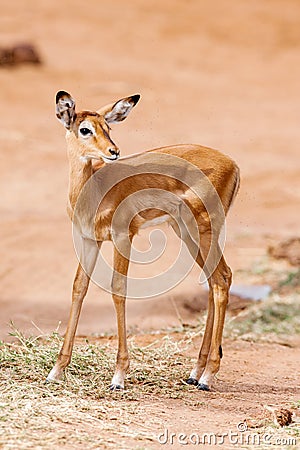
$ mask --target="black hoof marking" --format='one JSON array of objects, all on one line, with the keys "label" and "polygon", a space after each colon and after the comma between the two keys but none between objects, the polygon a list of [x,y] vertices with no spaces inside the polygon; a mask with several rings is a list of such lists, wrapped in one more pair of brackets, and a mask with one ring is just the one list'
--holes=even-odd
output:
[{"label": "black hoof marking", "polygon": [[210,391],[210,389],[208,385],[201,383],[199,383],[197,387],[197,389],[204,391]]},{"label": "black hoof marking", "polygon": [[197,379],[193,378],[188,378],[186,381],[187,384],[197,386],[198,384],[198,383]]},{"label": "black hoof marking", "polygon": [[108,388],[112,391],[119,391],[123,390],[123,387],[120,385],[110,385],[110,388]]}]

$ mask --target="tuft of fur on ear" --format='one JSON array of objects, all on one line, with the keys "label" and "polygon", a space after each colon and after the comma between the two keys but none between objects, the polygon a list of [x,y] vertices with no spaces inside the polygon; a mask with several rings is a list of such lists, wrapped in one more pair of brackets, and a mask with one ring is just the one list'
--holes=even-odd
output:
[{"label": "tuft of fur on ear", "polygon": [[56,95],[56,115],[58,119],[59,119],[68,130],[70,129],[71,125],[74,120],[76,116],[75,107],[75,101],[69,93],[65,91],[58,91]]},{"label": "tuft of fur on ear", "polygon": [[121,99],[115,103],[106,106],[97,111],[101,115],[103,115],[107,123],[116,123],[122,121],[127,117],[134,106],[136,105],[140,98],[139,94],[131,96]]}]

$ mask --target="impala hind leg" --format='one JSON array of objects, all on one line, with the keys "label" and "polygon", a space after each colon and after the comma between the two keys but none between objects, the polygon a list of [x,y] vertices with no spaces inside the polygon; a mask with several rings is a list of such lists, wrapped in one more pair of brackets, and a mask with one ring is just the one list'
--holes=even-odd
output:
[{"label": "impala hind leg", "polygon": [[[206,366],[208,355],[210,351],[213,331],[213,327],[215,314],[215,307],[214,303],[213,290],[211,285],[209,281],[209,286],[208,307],[207,316],[204,335],[202,341],[199,353],[197,362],[190,373],[189,377],[186,382],[189,384],[197,386],[201,376]],[[202,257],[199,251],[196,261],[199,266],[205,271],[205,265]]]},{"label": "impala hind leg", "polygon": [[127,287],[127,272],[128,272],[131,244],[130,240],[128,238],[123,241],[116,242],[114,246],[114,269],[112,281],[112,295],[116,312],[117,320],[118,348],[115,372],[110,387],[111,390],[117,390],[124,389],[124,382],[127,371],[129,367],[129,357],[127,343],[126,320],[126,312],[125,308]]},{"label": "impala hind leg", "polygon": [[227,304],[228,304],[230,286],[232,277],[230,268],[227,265],[223,256],[222,257],[216,269],[210,279],[210,284],[212,291],[214,307],[214,316],[211,339],[211,342],[205,368],[199,380],[198,387],[199,390],[208,390],[216,374],[219,370],[221,357],[222,357],[222,349],[221,345]]},{"label": "impala hind leg", "polygon": [[210,350],[212,337],[214,318],[214,307],[213,294],[211,286],[209,292],[208,305],[208,309],[205,330],[200,349],[197,362],[193,368],[191,372],[189,377],[186,382],[189,384],[197,386],[201,376],[205,368],[208,356]]},{"label": "impala hind leg", "polygon": [[63,372],[70,362],[73,348],[75,335],[83,301],[88,289],[90,278],[95,266],[99,250],[96,243],[83,240],[82,245],[82,255],[81,259],[82,265],[79,263],[73,284],[72,299],[72,303],[67,328],[62,347],[58,356],[57,362],[48,375],[47,380],[49,382],[56,382],[60,381],[63,375]]},{"label": "impala hind leg", "polygon": [[[200,378],[205,368],[210,348],[213,328],[214,314],[213,292],[210,286],[208,305],[208,310],[205,330],[197,362],[190,373],[189,377],[186,381],[188,384],[197,386]],[[204,261],[196,241],[192,239],[189,231],[181,220],[177,217],[177,222],[172,224],[173,229],[180,239],[184,241],[193,258],[194,258],[201,269],[206,270]]]},{"label": "impala hind leg", "polygon": [[[208,312],[204,334],[197,361],[190,374],[187,383],[196,386],[201,390],[208,390],[211,383],[220,366],[220,360],[222,356],[222,349],[221,345],[226,309],[231,281],[231,272],[225,261],[218,243],[212,239],[212,235],[210,231],[206,231],[202,236],[201,243],[201,250],[197,253],[196,262],[204,271],[207,277],[209,285]],[[181,235],[189,250],[192,256],[196,254],[195,243],[187,233]]]}]

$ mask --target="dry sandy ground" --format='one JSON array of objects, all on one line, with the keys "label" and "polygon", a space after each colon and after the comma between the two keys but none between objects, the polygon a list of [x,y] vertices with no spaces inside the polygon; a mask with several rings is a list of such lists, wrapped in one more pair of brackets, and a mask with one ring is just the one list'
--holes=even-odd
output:
[{"label": "dry sandy ground", "polygon": [[[0,29],[0,46],[28,40],[36,45],[43,59],[43,65],[0,68],[1,99],[0,106],[0,130],[1,252],[0,337],[7,340],[10,320],[26,332],[35,332],[32,321],[47,333],[62,323],[60,330],[64,330],[69,307],[72,280],[76,265],[71,236],[71,227],[65,212],[68,180],[68,172],[63,129],[54,116],[54,95],[58,89],[67,89],[76,98],[79,108],[94,109],[124,96],[138,92],[143,96],[141,102],[124,123],[114,127],[112,136],[125,155],[145,149],[172,143],[192,142],[220,149],[235,159],[241,168],[242,178],[241,190],[227,223],[227,260],[234,269],[246,268],[263,255],[269,241],[299,233],[299,210],[300,188],[299,153],[300,5],[297,0],[255,0],[209,1],[157,0],[124,2],[117,0],[107,2],[97,1],[18,0],[1,4]],[[257,369],[270,354],[269,367],[261,380],[258,373],[249,375],[240,370],[236,378],[220,387],[224,398],[220,404],[217,394],[209,394],[216,409],[213,420],[223,407],[223,419],[226,415],[227,396],[236,381],[235,393],[240,393],[242,405],[252,396],[252,388],[248,391],[248,383],[256,376],[264,391],[279,388],[273,382],[274,361],[271,347],[261,352],[253,348],[253,363]],[[128,322],[130,328],[153,329],[179,324],[170,296],[165,300],[129,301]],[[108,294],[91,287],[78,328],[79,334],[99,334],[115,330],[113,307]],[[196,294],[198,272],[195,268],[191,274],[173,293],[185,298]],[[248,361],[250,353],[241,347],[236,347],[236,359]],[[230,412],[230,425],[240,418],[239,412],[235,404]],[[166,258],[171,257],[176,244],[171,234]],[[293,370],[294,352],[288,349],[287,354]],[[233,371],[232,361],[224,360],[228,372]],[[286,390],[290,389],[294,380],[286,380]],[[141,237],[141,246],[145,245],[148,237]],[[283,361],[279,354],[276,370]],[[160,270],[159,261],[153,270]]]}]

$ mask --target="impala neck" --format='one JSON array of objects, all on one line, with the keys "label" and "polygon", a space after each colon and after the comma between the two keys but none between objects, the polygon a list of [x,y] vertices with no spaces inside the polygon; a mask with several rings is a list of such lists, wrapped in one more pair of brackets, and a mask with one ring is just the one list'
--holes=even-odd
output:
[{"label": "impala neck", "polygon": [[72,135],[68,133],[67,138],[68,149],[69,169],[69,199],[71,208],[74,210],[76,203],[81,192],[85,184],[92,175],[93,173],[93,169],[91,160],[87,162],[81,161],[80,156],[80,152],[78,152],[78,145],[72,145]]}]

